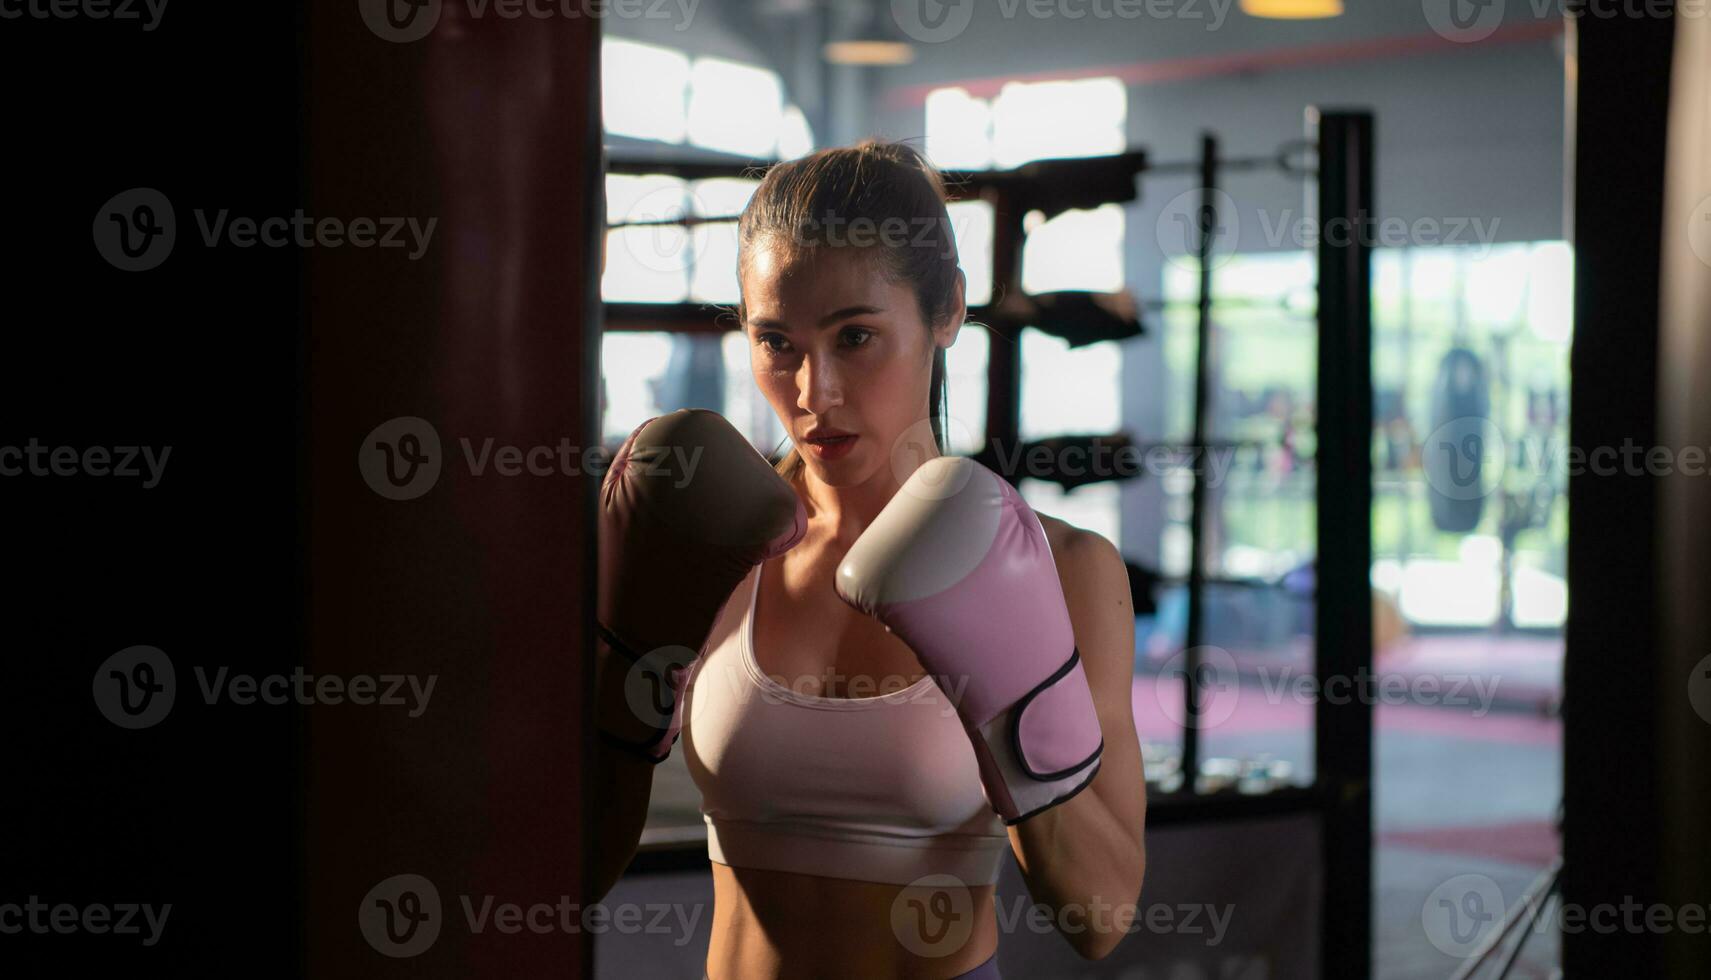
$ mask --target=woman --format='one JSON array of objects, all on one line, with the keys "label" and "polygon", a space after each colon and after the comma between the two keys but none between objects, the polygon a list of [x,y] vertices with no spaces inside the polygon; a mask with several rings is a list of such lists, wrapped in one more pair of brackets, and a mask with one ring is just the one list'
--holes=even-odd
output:
[{"label": "woman", "polygon": [[799,498],[807,520],[787,549],[754,565],[723,607],[682,694],[681,732],[689,770],[702,792],[716,897],[706,975],[714,980],[785,977],[995,978],[999,923],[993,895],[1002,852],[1013,852],[1033,898],[1080,956],[1107,956],[1129,928],[1144,874],[1145,788],[1131,705],[1133,622],[1125,567],[1111,542],[1053,518],[1040,516],[1086,681],[1085,712],[1095,713],[1104,753],[1089,777],[1052,805],[1011,822],[991,804],[970,732],[910,646],[854,603],[834,580],[857,542],[922,463],[944,454],[944,356],[965,317],[964,285],[939,175],[908,146],[871,140],[773,166],[739,222],[740,313],[756,382],[796,445],[775,469]]}]

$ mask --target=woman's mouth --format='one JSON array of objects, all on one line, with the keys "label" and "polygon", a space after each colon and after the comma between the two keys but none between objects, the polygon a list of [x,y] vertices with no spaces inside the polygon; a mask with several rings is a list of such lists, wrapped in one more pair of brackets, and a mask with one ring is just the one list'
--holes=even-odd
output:
[{"label": "woman's mouth", "polygon": [[859,437],[853,434],[831,437],[811,438],[806,441],[808,446],[819,459],[826,460],[833,460],[846,455]]}]

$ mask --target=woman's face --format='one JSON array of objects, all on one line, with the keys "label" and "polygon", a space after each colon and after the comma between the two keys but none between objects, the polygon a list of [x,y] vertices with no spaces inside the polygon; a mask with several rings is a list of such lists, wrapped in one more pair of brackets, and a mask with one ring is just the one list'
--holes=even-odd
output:
[{"label": "woman's face", "polygon": [[[819,248],[797,257],[763,244],[750,256],[742,287],[747,319],[744,323],[755,381],[780,419],[811,472],[829,486],[859,486],[891,464],[892,454],[907,441],[921,443],[928,454],[934,454],[930,428],[925,422],[934,350],[952,343],[964,315],[958,308],[939,332],[929,333],[911,289],[890,283],[858,248]],[[826,441],[821,436],[848,437]]]}]

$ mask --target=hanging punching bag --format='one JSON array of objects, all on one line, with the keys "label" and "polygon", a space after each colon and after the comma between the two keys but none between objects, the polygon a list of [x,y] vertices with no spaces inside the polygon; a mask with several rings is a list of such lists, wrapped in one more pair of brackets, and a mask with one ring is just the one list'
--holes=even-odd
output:
[{"label": "hanging punching bag", "polygon": [[1478,526],[1487,493],[1493,488],[1502,462],[1500,439],[1490,415],[1490,393],[1487,372],[1479,356],[1463,346],[1450,349],[1441,361],[1432,394],[1431,429],[1422,450],[1431,518],[1438,530],[1466,533]]}]

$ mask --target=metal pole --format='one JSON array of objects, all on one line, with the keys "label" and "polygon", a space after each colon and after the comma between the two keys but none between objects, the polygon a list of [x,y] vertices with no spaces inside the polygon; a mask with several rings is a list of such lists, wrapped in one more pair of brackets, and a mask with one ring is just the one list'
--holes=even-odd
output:
[{"label": "metal pole", "polygon": [[[1371,258],[1373,210],[1373,116],[1369,113],[1307,110],[1308,132],[1318,131],[1318,210],[1322,232],[1317,243],[1318,291],[1316,534],[1317,541],[1315,667],[1322,691],[1330,680],[1353,685],[1371,674],[1373,659],[1370,584],[1372,487]],[[1319,975],[1362,980],[1371,974],[1372,820],[1372,704],[1358,697],[1318,702],[1315,714],[1315,779],[1326,793],[1322,846],[1324,878]]]},{"label": "metal pole", "polygon": [[1212,289],[1212,255],[1218,218],[1215,199],[1218,168],[1216,136],[1206,132],[1201,138],[1200,183],[1201,196],[1198,211],[1197,255],[1199,263],[1197,340],[1191,451],[1197,455],[1191,472],[1190,551],[1184,658],[1183,662],[1185,710],[1180,768],[1188,791],[1193,792],[1198,776],[1202,628],[1205,576],[1203,538],[1206,490],[1203,472],[1209,435],[1207,418],[1209,398]]}]

